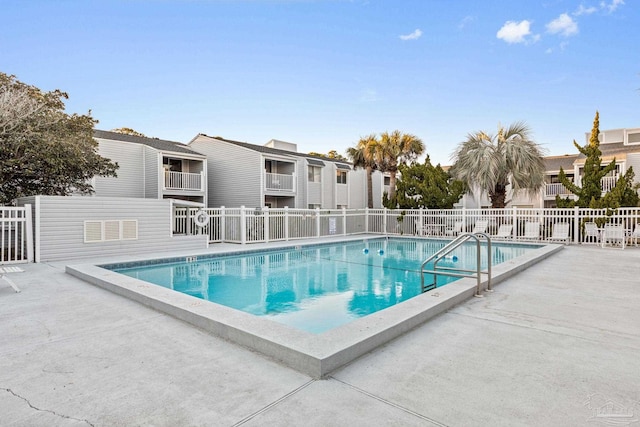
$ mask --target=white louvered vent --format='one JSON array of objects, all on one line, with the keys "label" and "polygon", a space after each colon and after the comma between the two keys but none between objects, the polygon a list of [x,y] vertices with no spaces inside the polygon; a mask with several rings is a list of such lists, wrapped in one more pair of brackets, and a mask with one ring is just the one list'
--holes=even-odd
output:
[{"label": "white louvered vent", "polygon": [[109,220],[104,222],[104,240],[107,241],[120,240],[120,221]]},{"label": "white louvered vent", "polygon": [[124,240],[138,240],[138,220],[92,220],[90,221],[84,221],[84,242],[89,243]]},{"label": "white louvered vent", "polygon": [[97,242],[102,241],[102,221],[84,221],[84,242],[86,243]]},{"label": "white louvered vent", "polygon": [[122,220],[122,240],[138,240],[138,233],[137,220]]}]

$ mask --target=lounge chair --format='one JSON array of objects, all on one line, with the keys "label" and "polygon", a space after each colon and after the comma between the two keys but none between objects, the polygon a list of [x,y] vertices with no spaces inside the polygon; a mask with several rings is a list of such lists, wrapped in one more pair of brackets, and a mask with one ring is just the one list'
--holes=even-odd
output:
[{"label": "lounge chair", "polygon": [[524,234],[522,237],[523,239],[532,240],[539,240],[540,234],[540,223],[536,221],[537,222],[526,221],[528,222],[525,222]]},{"label": "lounge chair", "polygon": [[496,234],[492,236],[493,238],[504,239],[511,238],[512,236],[512,232],[513,228],[512,224],[503,224],[501,225],[500,225]]},{"label": "lounge chair", "polygon": [[566,222],[558,222],[553,224],[552,234],[549,240],[552,241],[564,241],[565,245],[569,243],[569,238],[570,224]]},{"label": "lounge chair", "polygon": [[595,222],[585,222],[584,227],[584,233],[583,238],[584,242],[589,242],[598,243],[600,240],[600,230]]},{"label": "lounge chair", "polygon": [[636,223],[633,231],[630,237],[633,240],[636,247],[638,246],[638,239],[640,239],[640,223]]},{"label": "lounge chair", "polygon": [[462,232],[463,225],[463,221],[455,221],[454,226],[450,228],[446,228],[445,231],[445,235],[450,236],[456,236]]},{"label": "lounge chair", "polygon": [[473,234],[478,233],[485,233],[487,229],[488,225],[488,220],[477,220],[472,231]]},{"label": "lounge chair", "polygon": [[621,249],[624,249],[626,241],[625,230],[622,225],[616,224],[606,223],[601,235],[601,244],[603,248],[607,245],[620,245]]},{"label": "lounge chair", "polygon": [[18,267],[0,267],[0,279],[2,279],[10,285],[16,293],[19,293],[20,291],[16,284],[5,275],[6,273],[21,272],[25,271]]},{"label": "lounge chair", "polygon": [[427,236],[431,234],[431,229],[423,223],[422,223],[418,220],[415,221],[416,230],[416,234],[419,236]]}]

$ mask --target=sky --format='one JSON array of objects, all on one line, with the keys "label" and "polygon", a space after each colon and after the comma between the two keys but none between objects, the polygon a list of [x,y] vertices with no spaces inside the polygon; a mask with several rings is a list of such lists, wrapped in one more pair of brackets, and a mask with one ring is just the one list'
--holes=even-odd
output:
[{"label": "sky", "polygon": [[296,143],[300,152],[344,152],[362,137],[396,129],[420,137],[433,164],[451,165],[455,147],[474,131],[496,133],[498,126],[524,121],[548,156],[576,152],[571,141],[583,144],[597,110],[600,114],[600,130],[640,127],[640,3],[636,0],[457,0],[101,0],[1,0],[0,71],[47,91],[60,89],[68,93],[66,112],[92,115],[98,122],[96,129],[132,128],[148,136],[187,143],[199,133],[262,145],[273,139]]}]

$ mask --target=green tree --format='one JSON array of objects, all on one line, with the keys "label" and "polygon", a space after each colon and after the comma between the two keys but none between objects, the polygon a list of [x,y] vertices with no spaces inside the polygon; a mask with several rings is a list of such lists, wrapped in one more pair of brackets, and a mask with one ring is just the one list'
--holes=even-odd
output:
[{"label": "green tree", "polygon": [[147,137],[146,135],[131,128],[127,127],[120,127],[122,128],[112,129],[111,132],[114,132],[127,135],[142,137]]},{"label": "green tree", "polygon": [[360,139],[355,147],[349,147],[347,150],[347,154],[351,161],[355,169],[360,168],[364,168],[366,171],[367,187],[367,203],[369,208],[373,208],[373,195],[372,174],[376,167],[373,149],[377,137],[373,134],[361,138]]},{"label": "green tree", "polygon": [[348,162],[348,159],[340,154],[335,150],[331,150],[326,154],[324,154],[316,152],[310,152],[307,154],[314,156],[322,157]]},{"label": "green tree", "polygon": [[439,164],[434,167],[431,163],[428,155],[423,164],[415,162],[409,165],[399,165],[400,177],[397,182],[397,188],[395,199],[390,202],[401,209],[414,209],[418,208],[439,209],[451,209],[467,191],[463,182],[451,178],[450,174],[443,170]]},{"label": "green tree", "polygon": [[565,199],[556,196],[556,203],[558,207],[567,207],[616,208],[622,206],[638,206],[638,186],[633,184],[635,174],[631,167],[617,179],[615,188],[602,196],[602,179],[616,169],[616,162],[615,157],[607,166],[602,166],[599,136],[599,111],[596,112],[589,141],[583,148],[574,139],[573,143],[577,150],[586,157],[581,180],[581,187],[569,180],[561,167],[558,177],[567,190],[578,197],[577,200]]},{"label": "green tree", "polygon": [[94,191],[89,180],[95,176],[116,176],[117,164],[97,154],[97,143],[93,138],[93,129],[96,122],[90,115],[65,114],[63,100],[68,98],[67,94],[59,90],[44,92],[36,87],[20,82],[12,75],[8,75],[0,72],[0,204],[10,204],[15,198],[33,195],[68,195],[75,192],[85,195]]},{"label": "green tree", "polygon": [[466,140],[460,143],[454,154],[454,164],[450,171],[453,177],[464,182],[469,190],[478,189],[486,191],[494,208],[504,208],[508,202],[506,198],[508,184],[514,192],[525,191],[531,195],[536,195],[544,185],[544,176],[545,170],[542,148],[531,139],[530,130],[524,122],[517,122],[506,128],[499,126],[497,135],[493,135],[480,131],[468,135]]},{"label": "green tree", "polygon": [[[424,151],[424,145],[421,139],[414,135],[410,134],[402,133],[397,129],[392,132],[385,132],[381,134],[379,139],[372,143],[372,149],[377,167],[381,172],[388,172],[390,175],[390,189],[388,199],[392,204],[395,199],[397,174],[400,165],[415,161]],[[390,205],[384,205],[393,209],[396,206]]]}]

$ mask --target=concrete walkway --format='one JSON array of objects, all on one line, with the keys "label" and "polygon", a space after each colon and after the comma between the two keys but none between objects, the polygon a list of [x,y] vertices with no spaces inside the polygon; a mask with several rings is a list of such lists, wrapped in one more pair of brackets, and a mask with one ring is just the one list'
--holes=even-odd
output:
[{"label": "concrete walkway", "polygon": [[625,250],[572,246],[497,286],[493,294],[481,299],[472,299],[333,373],[327,380],[315,380],[179,321],[64,274],[62,265],[33,264],[20,266],[27,272],[11,274],[11,278],[23,291],[18,294],[0,280],[0,426],[235,426],[388,426],[558,426],[609,425],[613,422],[640,422],[640,249],[632,247]]}]

